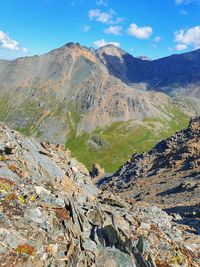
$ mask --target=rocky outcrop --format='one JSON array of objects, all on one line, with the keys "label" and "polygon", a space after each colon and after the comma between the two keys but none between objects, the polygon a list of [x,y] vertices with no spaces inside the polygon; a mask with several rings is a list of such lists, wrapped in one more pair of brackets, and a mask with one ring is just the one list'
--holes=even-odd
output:
[{"label": "rocky outcrop", "polygon": [[131,159],[122,166],[114,175],[99,182],[102,189],[106,189],[115,192],[120,192],[125,197],[129,197],[135,199],[135,201],[144,201],[156,204],[167,209],[168,212],[177,212],[183,216],[194,218],[195,216],[197,220],[191,219],[190,223],[193,225],[197,232],[200,232],[199,221],[199,207],[200,185],[199,174],[200,176],[200,117],[192,118],[187,129],[182,130],[171,137],[158,143],[154,148],[147,153],[141,154],[134,154]]},{"label": "rocky outcrop", "polygon": [[91,177],[96,179],[100,179],[101,178],[105,175],[105,171],[98,163],[94,163],[92,167],[92,170],[90,172]]},{"label": "rocky outcrop", "polygon": [[69,152],[59,145],[53,145],[47,142],[39,144],[33,139],[28,139],[9,129],[4,125],[0,125],[0,152],[1,156],[0,169],[0,266],[65,266],[74,267],[91,266],[95,267],[110,266],[128,267],[183,266],[200,266],[199,241],[193,233],[186,233],[184,226],[174,223],[171,217],[160,209],[146,204],[132,205],[131,201],[125,202],[114,194],[99,190],[92,183],[88,172],[84,166],[71,157]]}]

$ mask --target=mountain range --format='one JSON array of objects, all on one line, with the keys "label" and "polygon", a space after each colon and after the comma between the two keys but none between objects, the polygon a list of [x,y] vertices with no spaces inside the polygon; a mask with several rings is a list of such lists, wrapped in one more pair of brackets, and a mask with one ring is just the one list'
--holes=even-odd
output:
[{"label": "mountain range", "polygon": [[196,267],[200,266],[200,210],[199,206],[200,192],[200,116],[192,117],[200,113],[198,50],[190,53],[176,55],[156,60],[150,60],[146,57],[136,58],[119,48],[109,45],[96,50],[87,48],[78,44],[70,43],[43,55],[16,59],[11,61],[0,60],[0,145],[0,266],[30,267],[34,266],[101,267]]},{"label": "mountain range", "polygon": [[108,45],[97,50],[90,49],[74,43],[69,43],[44,55],[20,58],[10,61],[0,60],[0,119],[11,127],[20,131],[27,135],[33,135],[42,141],[48,140],[54,143],[66,143],[76,157],[90,167],[94,161],[103,166],[107,172],[113,172],[134,152],[148,151],[159,140],[169,136],[187,125],[189,118],[199,113],[200,97],[198,88],[200,79],[199,50],[184,54],[176,55],[156,60],[146,60],[134,57],[121,49],[112,45]]}]

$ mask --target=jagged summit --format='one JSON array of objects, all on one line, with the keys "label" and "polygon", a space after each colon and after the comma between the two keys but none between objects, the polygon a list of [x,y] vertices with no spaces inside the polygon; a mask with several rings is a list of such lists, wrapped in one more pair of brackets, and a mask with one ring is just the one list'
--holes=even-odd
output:
[{"label": "jagged summit", "polygon": [[127,52],[122,49],[121,48],[116,46],[112,44],[108,44],[108,45],[102,47],[96,50],[98,52],[96,53],[102,54],[104,53],[108,55],[115,56],[119,56],[127,54]]},{"label": "jagged summit", "polygon": [[64,45],[68,47],[75,46],[81,46],[80,43],[76,42],[78,43],[70,42],[68,43],[67,43]]},{"label": "jagged summit", "polygon": [[39,144],[34,139],[25,137],[0,124],[0,195],[0,266],[32,267],[36,266],[87,267],[91,266],[96,267],[108,266],[113,267],[148,267],[177,266],[176,263],[181,261],[182,266],[198,266],[199,262],[198,237],[190,232],[186,232],[185,227],[172,221],[172,217],[160,209],[146,204],[133,206],[115,195],[97,189],[92,183],[88,172],[84,166],[70,156],[70,152],[65,150],[62,145],[53,145],[48,142]]},{"label": "jagged summit", "polygon": [[117,62],[117,60],[120,60],[122,63],[124,60],[124,56],[128,55],[128,53],[122,49],[112,44],[108,44],[108,45],[102,47],[96,50],[97,55],[100,57],[104,64],[106,64],[111,61],[112,62]]}]

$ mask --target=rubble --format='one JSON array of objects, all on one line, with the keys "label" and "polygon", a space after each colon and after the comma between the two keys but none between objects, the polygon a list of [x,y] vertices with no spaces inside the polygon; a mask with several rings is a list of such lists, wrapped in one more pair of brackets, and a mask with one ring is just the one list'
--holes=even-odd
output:
[{"label": "rubble", "polygon": [[[5,125],[0,124],[0,144],[1,150],[0,173],[0,266],[34,267],[38,266],[99,267],[107,266],[112,267],[137,267],[188,266],[198,267],[200,263],[200,241],[196,235],[186,230],[184,226],[173,222],[173,218],[159,208],[145,204],[134,204],[130,201],[125,201],[115,194],[97,189],[92,182],[89,174],[84,166],[71,157],[70,153],[62,146],[47,143],[39,144],[34,139],[21,136],[16,132],[10,130]],[[10,148],[9,153],[6,147]]]}]

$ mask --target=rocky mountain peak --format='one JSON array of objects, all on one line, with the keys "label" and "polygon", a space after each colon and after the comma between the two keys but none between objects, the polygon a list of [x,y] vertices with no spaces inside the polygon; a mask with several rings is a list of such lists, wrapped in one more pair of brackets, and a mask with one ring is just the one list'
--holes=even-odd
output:
[{"label": "rocky mountain peak", "polygon": [[70,47],[79,46],[80,47],[81,46],[80,43],[68,42],[70,43],[67,43],[63,46]]},{"label": "rocky mountain peak", "polygon": [[102,47],[97,50],[97,53],[102,56],[105,55],[114,57],[118,57],[118,58],[122,59],[122,56],[127,54],[127,52],[126,52],[120,48],[112,44],[108,44],[108,45]]}]

